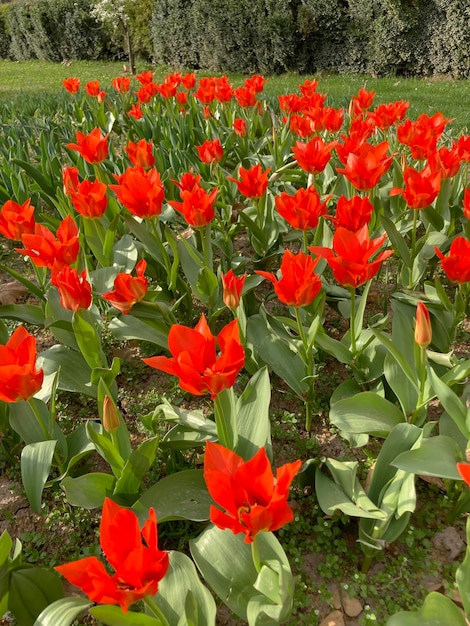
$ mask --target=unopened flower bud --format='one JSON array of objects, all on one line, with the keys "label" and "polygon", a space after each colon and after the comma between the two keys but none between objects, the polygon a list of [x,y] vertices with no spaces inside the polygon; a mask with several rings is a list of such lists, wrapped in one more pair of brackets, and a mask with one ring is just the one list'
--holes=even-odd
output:
[{"label": "unopened flower bud", "polygon": [[426,348],[431,343],[432,337],[432,329],[429,312],[426,306],[422,302],[418,302],[416,313],[415,336],[415,342],[422,348]]},{"label": "unopened flower bud", "polygon": [[119,416],[117,409],[114,403],[110,397],[107,394],[104,398],[103,407],[103,418],[102,420],[105,431],[111,434],[118,428],[120,423]]},{"label": "unopened flower bud", "polygon": [[234,310],[240,305],[241,294],[246,277],[246,273],[239,278],[235,275],[231,269],[226,274],[222,274],[223,292],[223,300],[226,306],[232,310]]}]

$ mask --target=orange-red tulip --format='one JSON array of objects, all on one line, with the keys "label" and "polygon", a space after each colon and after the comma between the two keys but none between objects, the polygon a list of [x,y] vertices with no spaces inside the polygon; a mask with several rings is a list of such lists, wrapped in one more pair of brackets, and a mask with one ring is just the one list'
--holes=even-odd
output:
[{"label": "orange-red tulip", "polygon": [[209,195],[200,185],[195,185],[191,190],[182,190],[181,195],[182,201],[169,201],[169,204],[177,211],[182,213],[187,223],[192,226],[197,227],[201,227],[205,226],[211,222],[215,215],[214,204],[218,190],[216,187]]},{"label": "orange-red tulip", "polygon": [[133,104],[131,108],[126,114],[130,116],[137,120],[141,119],[143,117],[143,113],[141,109],[141,105],[140,101],[135,104]]},{"label": "orange-red tulip", "polygon": [[239,306],[243,287],[247,275],[243,274],[241,277],[237,277],[231,268],[226,274],[222,273],[223,297],[224,304],[230,309],[234,310]]},{"label": "orange-red tulip", "polygon": [[462,463],[457,463],[457,469],[460,475],[465,482],[470,486],[470,463],[466,463],[460,462]]},{"label": "orange-red tulip", "polygon": [[466,219],[470,219],[470,188],[465,188],[464,192],[463,203],[463,214]]},{"label": "orange-red tulip", "polygon": [[347,158],[346,163],[344,168],[337,168],[337,172],[343,174],[352,184],[357,190],[366,190],[371,189],[376,186],[383,174],[387,172],[391,165],[393,156],[386,156],[388,149],[388,142],[386,141],[374,146],[366,142],[362,143],[355,152],[350,152]]},{"label": "orange-red tulip", "polygon": [[274,477],[270,463],[264,448],[260,448],[256,455],[247,461],[232,451],[219,444],[207,441],[204,458],[204,476],[209,493],[218,506],[210,506],[210,519],[219,529],[229,529],[235,534],[245,533],[245,543],[252,543],[256,535],[261,532],[271,532],[279,529],[293,520],[294,514],[287,502],[290,486],[301,466],[301,460],[286,464],[278,468]]},{"label": "orange-red tulip", "polygon": [[352,231],[356,231],[366,224],[369,224],[374,208],[368,197],[362,197],[355,195],[350,198],[342,196],[338,199],[336,211],[336,216],[330,218],[333,223],[337,228],[342,227]]},{"label": "orange-red tulip", "polygon": [[450,280],[462,284],[470,282],[470,241],[462,236],[457,236],[452,242],[447,257],[435,246],[434,251],[441,260],[441,267]]},{"label": "orange-red tulip", "polygon": [[91,164],[100,162],[107,158],[108,154],[108,146],[107,139],[108,135],[103,135],[99,128],[96,128],[87,135],[79,131],[76,132],[76,136],[77,144],[70,143],[65,146],[80,153],[83,159]]},{"label": "orange-red tulip", "polygon": [[62,84],[66,90],[70,93],[76,93],[79,91],[80,85],[80,79],[75,77],[76,78],[69,77],[69,78],[62,80]]},{"label": "orange-red tulip", "polygon": [[327,209],[326,202],[322,203],[319,194],[312,185],[306,189],[302,188],[297,191],[294,196],[290,196],[287,192],[283,192],[275,198],[275,205],[276,209],[279,213],[293,228],[306,231],[317,227],[320,217],[327,214]]},{"label": "orange-red tulip", "polygon": [[156,514],[152,507],[149,511],[149,516],[141,530],[138,518],[132,510],[121,507],[107,497],[104,502],[100,530],[100,544],[106,558],[114,573],[109,573],[102,562],[95,555],[55,567],[71,584],[79,588],[94,602],[105,604],[119,604],[123,611],[127,612],[130,605],[146,597],[155,595],[158,590],[158,584],[165,575],[169,566],[168,552],[158,550],[158,538]]},{"label": "orange-red tulip", "polygon": [[119,273],[114,280],[114,290],[105,293],[101,296],[123,314],[128,314],[134,304],[142,299],[146,294],[148,286],[148,282],[144,275],[147,264],[143,258],[136,264],[136,277],[131,276],[131,274],[123,273]]},{"label": "orange-red tulip", "polygon": [[141,218],[150,219],[161,214],[164,197],[164,189],[159,172],[155,168],[145,171],[142,167],[136,166],[127,168],[125,172],[121,175],[114,175],[119,184],[108,186],[113,190],[121,204],[127,208],[134,215]]},{"label": "orange-red tulip", "polygon": [[79,230],[72,217],[69,214],[61,223],[57,230],[57,237],[47,228],[39,224],[35,224],[35,229],[33,234],[26,233],[22,235],[22,242],[25,249],[14,249],[19,253],[29,256],[32,262],[39,267],[58,268],[75,263],[79,250]]},{"label": "orange-red tulip", "polygon": [[19,326],[13,333],[5,345],[0,345],[0,400],[6,402],[15,402],[22,399],[26,400],[40,390],[43,382],[44,374],[43,370],[36,371],[36,340],[23,326]]},{"label": "orange-red tulip", "polygon": [[277,279],[273,273],[258,270],[255,272],[273,283],[275,292],[280,301],[290,306],[300,307],[310,305],[319,293],[322,285],[320,277],[314,271],[319,259],[314,260],[311,256],[304,254],[301,250],[296,256],[287,248],[283,255],[280,268],[281,278]]},{"label": "orange-red tulip", "polygon": [[292,151],[299,166],[305,171],[311,173],[321,173],[325,168],[331,157],[331,152],[337,144],[339,142],[335,141],[325,144],[321,137],[315,137],[307,143],[299,142],[298,141]]},{"label": "orange-red tulip", "polygon": [[371,262],[371,258],[386,240],[386,234],[370,241],[369,236],[367,223],[355,233],[339,226],[333,237],[332,249],[319,246],[312,246],[308,249],[314,254],[324,258],[332,269],[335,279],[343,286],[355,288],[372,279],[377,273],[383,261],[393,254],[393,250],[386,250],[381,253]]},{"label": "orange-red tulip", "polygon": [[418,302],[416,311],[415,332],[414,336],[416,344],[425,349],[432,341],[432,328],[429,311],[423,302]]},{"label": "orange-red tulip", "polygon": [[114,89],[118,92],[121,93],[125,93],[129,92],[130,88],[130,78],[128,77],[116,77],[112,80],[111,84]]},{"label": "orange-red tulip", "polygon": [[30,234],[34,232],[35,224],[34,213],[35,207],[30,204],[30,198],[21,205],[12,200],[7,200],[2,207],[0,211],[0,233],[9,239],[19,242],[24,234]]},{"label": "orange-red tulip", "polygon": [[[232,387],[238,373],[244,365],[244,349],[240,342],[238,324],[236,320],[225,326],[217,336],[213,336],[203,315],[194,329],[177,324],[173,325],[170,329],[168,337],[168,346],[172,357],[157,356],[143,359],[146,364],[157,369],[178,377],[181,388],[195,395],[210,393],[213,400],[224,389]],[[217,345],[221,351],[218,355]]]},{"label": "orange-red tulip", "polygon": [[219,139],[205,140],[200,146],[195,146],[197,150],[199,158],[203,163],[209,164],[215,162],[219,162],[223,157],[224,151]]},{"label": "orange-red tulip", "polygon": [[83,216],[90,219],[99,218],[103,216],[107,208],[108,200],[106,195],[107,191],[107,186],[96,178],[93,182],[85,180],[78,184],[77,189],[68,192],[75,210]]},{"label": "orange-red tulip", "polygon": [[394,187],[390,190],[390,196],[401,194],[410,208],[416,209],[424,209],[431,205],[438,195],[441,187],[441,172],[432,170],[428,165],[424,170],[420,172],[410,167],[405,169],[403,175],[405,185],[405,189]]},{"label": "orange-red tulip", "polygon": [[79,309],[87,309],[91,306],[92,300],[92,291],[91,286],[87,279],[87,274],[85,269],[79,276],[77,269],[65,266],[60,269],[53,268],[51,283],[57,287],[59,293],[61,306],[71,311],[75,312]]},{"label": "orange-red tulip", "polygon": [[236,118],[233,123],[233,125],[234,133],[238,135],[243,137],[246,136],[247,132],[247,126],[245,120],[240,118]]},{"label": "orange-red tulip", "polygon": [[263,172],[260,163],[248,169],[240,167],[239,171],[240,181],[231,177],[227,179],[236,183],[241,194],[249,198],[258,198],[264,195],[268,185],[268,176],[271,168],[269,168]]},{"label": "orange-red tulip", "polygon": [[155,158],[153,155],[153,143],[145,141],[145,139],[141,139],[136,143],[129,141],[128,145],[124,147],[129,159],[134,166],[139,166],[145,169],[151,168],[155,162]]}]

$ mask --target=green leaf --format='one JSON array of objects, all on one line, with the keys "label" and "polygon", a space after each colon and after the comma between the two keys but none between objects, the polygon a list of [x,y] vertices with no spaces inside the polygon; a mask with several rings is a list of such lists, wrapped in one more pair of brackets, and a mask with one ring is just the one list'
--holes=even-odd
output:
[{"label": "green leaf", "polygon": [[55,345],[41,353],[37,360],[37,367],[44,369],[45,375],[53,375],[60,367],[60,372],[58,386],[60,390],[76,392],[95,398],[97,392],[96,387],[91,385],[90,381],[91,377],[91,369],[82,356],[77,352],[60,345]]},{"label": "green leaf", "polygon": [[467,411],[466,407],[460,398],[454,393],[450,387],[441,380],[431,367],[427,367],[427,372],[429,380],[433,389],[445,410],[454,421],[467,440],[470,439],[470,434],[469,425],[467,423]]},{"label": "green leaf", "polygon": [[12,319],[37,326],[43,326],[45,321],[42,307],[34,305],[22,304],[16,304],[14,305],[4,305],[0,306],[0,318]]},{"label": "green leaf", "polygon": [[73,314],[72,321],[72,325],[77,343],[83,356],[90,368],[101,367],[107,367],[106,359],[101,348],[101,340],[97,328],[97,322],[93,315],[87,310],[79,309]]},{"label": "green leaf", "polygon": [[146,491],[135,504],[132,508],[136,513],[141,521],[146,519],[150,506],[155,509],[159,523],[174,519],[186,519],[194,521],[204,521],[209,519],[209,508],[213,501],[208,492],[202,470],[185,470],[168,476],[158,482]]},{"label": "green leaf", "polygon": [[386,437],[397,424],[404,422],[405,417],[397,407],[384,398],[373,392],[362,392],[354,396],[337,401],[331,406],[329,420],[344,433],[360,434],[364,433],[379,437]]},{"label": "green leaf", "polygon": [[397,348],[392,340],[383,333],[372,328],[370,329],[387,349],[388,351],[395,360],[417,393],[419,393],[419,389],[417,384],[415,371],[403,355]]},{"label": "green leaf", "polygon": [[34,512],[39,513],[41,509],[42,492],[50,472],[54,452],[57,442],[56,440],[49,440],[45,441],[40,441],[26,445],[23,449],[21,455],[21,472],[23,484],[31,507]]},{"label": "green leaf", "polygon": [[92,509],[102,507],[105,498],[113,493],[115,479],[112,474],[102,473],[89,473],[76,478],[66,477],[61,482],[61,487],[65,490],[67,501],[73,506],[79,506],[86,509]]},{"label": "green leaf", "polygon": [[317,333],[315,341],[316,342],[316,346],[328,354],[332,356],[340,362],[345,364],[349,363],[353,360],[353,356],[349,348],[339,341],[334,339],[327,334],[321,326]]},{"label": "green leaf", "polygon": [[418,448],[403,452],[392,461],[392,465],[397,468],[416,474],[427,476],[437,476],[445,479],[460,480],[460,475],[457,470],[456,464],[464,459],[464,452],[453,439],[444,435],[439,436],[428,438],[423,438]]},{"label": "green leaf", "polygon": [[249,317],[247,327],[248,341],[253,344],[256,354],[259,354],[262,360],[282,379],[289,385],[300,398],[303,398],[303,394],[307,391],[307,384],[302,380],[305,376],[305,366],[301,358],[289,343],[274,330],[267,315],[257,314]]},{"label": "green leaf", "polygon": [[107,626],[162,626],[160,620],[141,613],[137,613],[133,612],[123,613],[120,607],[108,605],[101,605],[90,609],[89,613],[94,617]]},{"label": "green leaf", "polygon": [[380,218],[382,226],[385,230],[390,241],[395,251],[399,257],[410,270],[412,266],[412,262],[408,245],[406,241],[396,228],[393,222],[382,214]]},{"label": "green leaf", "polygon": [[147,341],[165,349],[169,348],[167,340],[169,329],[165,323],[158,320],[148,320],[145,322],[129,313],[129,315],[114,318],[109,325],[109,329],[113,335],[120,339],[126,340],[135,339]]},{"label": "green leaf", "polygon": [[[201,582],[194,564],[189,557],[180,552],[172,551],[169,555],[169,569],[159,584],[158,593],[152,598],[162,611],[170,624],[186,624],[190,624],[194,626],[208,626],[215,625],[216,615],[216,605],[211,593]],[[188,611],[192,614],[187,616]],[[189,597],[191,601],[188,606]]]},{"label": "green leaf", "polygon": [[55,601],[42,611],[34,623],[34,626],[71,626],[77,616],[93,604],[88,600],[77,597],[67,597]]},{"label": "green leaf", "polygon": [[[214,526],[210,526],[198,537],[190,542],[191,555],[203,577],[219,598],[234,612],[245,621],[248,617],[248,606],[250,601],[260,594],[254,586],[258,578],[258,573],[253,564],[251,546],[245,543],[243,533],[235,535],[229,530],[221,530]],[[290,570],[286,555],[278,541],[272,533],[265,532],[258,534],[257,539],[261,563],[268,564],[273,561]]]},{"label": "green leaf", "polygon": [[417,612],[407,611],[403,611],[395,614],[388,620],[386,626],[466,626],[467,623],[464,616],[454,602],[442,594],[435,592],[430,592],[426,598],[422,607]]},{"label": "green leaf", "polygon": [[101,426],[95,424],[89,420],[86,425],[87,435],[94,445],[99,454],[103,457],[110,466],[115,476],[119,477],[124,466],[124,460],[119,451],[110,438],[109,435],[102,432]]},{"label": "green leaf", "polygon": [[11,573],[9,607],[10,610],[14,615],[18,624],[22,626],[33,626],[40,613],[53,602],[63,597],[63,588],[61,580],[59,576],[55,571],[43,568],[36,567],[32,568],[20,568],[16,569]]},{"label": "green leaf", "polygon": [[456,572],[456,581],[460,594],[466,615],[470,615],[470,549],[469,545],[470,539],[470,518],[467,517],[466,527],[467,547],[465,557],[463,561],[458,568]]},{"label": "green leaf", "polygon": [[136,450],[132,451],[123,468],[120,476],[116,483],[114,491],[115,494],[127,494],[136,496],[140,490],[142,481],[145,475],[153,463],[155,459],[158,446],[158,438],[154,437],[143,442]]},{"label": "green leaf", "polygon": [[269,375],[266,366],[255,373],[246,386],[242,394],[237,401],[236,410],[237,420],[238,442],[235,451],[246,460],[252,458],[261,447],[268,448],[269,453],[271,449],[271,439],[269,410],[271,394]]}]

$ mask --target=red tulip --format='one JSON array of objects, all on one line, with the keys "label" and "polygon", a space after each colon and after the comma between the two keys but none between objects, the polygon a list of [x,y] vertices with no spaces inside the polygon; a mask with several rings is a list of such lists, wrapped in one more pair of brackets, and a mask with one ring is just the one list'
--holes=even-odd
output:
[{"label": "red tulip", "polygon": [[432,341],[432,328],[429,311],[423,302],[418,302],[416,312],[415,333],[414,337],[417,345],[425,349]]},{"label": "red tulip", "polygon": [[337,172],[343,174],[353,185],[357,190],[367,190],[375,187],[382,175],[387,172],[391,165],[393,156],[386,156],[388,148],[388,142],[384,141],[378,145],[374,146],[366,142],[362,143],[355,152],[350,152],[347,158],[346,163],[344,168],[337,168]]},{"label": "red tulip", "polygon": [[330,218],[333,223],[337,228],[342,227],[353,232],[358,230],[366,224],[369,224],[374,208],[368,197],[361,197],[356,195],[350,198],[342,196],[338,199],[336,211],[336,216]]},{"label": "red tulip", "polygon": [[143,258],[136,264],[136,277],[131,276],[131,274],[123,273],[119,273],[114,280],[114,290],[105,293],[101,296],[123,314],[128,314],[134,304],[142,299],[146,294],[148,286],[148,282],[144,275],[147,263]]},{"label": "red tulip", "polygon": [[428,158],[431,169],[436,172],[440,172],[442,180],[454,177],[459,171],[462,158],[458,145],[455,141],[450,148],[443,146],[435,152],[430,154]]},{"label": "red tulip", "polygon": [[204,476],[209,493],[218,506],[210,506],[210,519],[219,529],[229,529],[235,534],[245,533],[245,543],[252,543],[256,535],[261,532],[271,532],[279,529],[293,520],[294,515],[287,503],[291,483],[301,466],[301,460],[286,464],[277,469],[275,478],[264,447],[260,449],[248,462],[232,451],[218,444],[207,441],[204,458]]},{"label": "red tulip", "polygon": [[182,84],[185,89],[189,90],[194,88],[196,83],[196,77],[195,73],[188,73],[182,76]]},{"label": "red tulip", "polygon": [[244,86],[234,89],[234,95],[239,105],[244,108],[252,107],[256,105],[258,101],[256,97],[256,93],[252,87],[248,86]]},{"label": "red tulip", "polygon": [[60,297],[61,306],[71,311],[76,312],[79,308],[87,309],[91,306],[92,300],[92,295],[91,286],[87,279],[87,274],[85,269],[80,276],[76,269],[65,266],[59,269],[53,269],[51,283],[57,287]]},{"label": "red tulip", "polygon": [[196,185],[190,190],[185,190],[181,191],[182,202],[174,201],[169,201],[169,204],[177,211],[182,213],[187,223],[195,227],[201,227],[205,226],[211,222],[215,215],[214,204],[218,190],[216,187],[209,195],[200,185]]},{"label": "red tulip", "polygon": [[12,200],[7,200],[2,207],[0,211],[0,233],[9,239],[19,242],[24,234],[30,234],[34,232],[35,224],[34,213],[35,207],[30,204],[30,198],[21,205]]},{"label": "red tulip", "polygon": [[107,139],[108,135],[102,135],[100,128],[96,128],[87,135],[86,135],[79,131],[76,132],[76,136],[77,144],[69,143],[66,147],[79,152],[84,160],[92,164],[100,162],[107,158],[108,154],[108,146]]},{"label": "red tulip", "polygon": [[314,254],[324,258],[332,269],[336,281],[344,286],[355,288],[372,279],[377,273],[383,261],[393,254],[392,250],[383,251],[373,261],[369,261],[385,240],[386,234],[372,240],[369,239],[368,226],[364,226],[354,233],[342,227],[338,228],[333,237],[333,249],[317,246],[308,247],[310,251]]},{"label": "red tulip", "polygon": [[223,293],[223,300],[226,306],[234,311],[238,307],[240,303],[243,286],[246,279],[246,274],[244,274],[240,277],[237,277],[231,268],[226,274],[222,273]]},{"label": "red tulip", "polygon": [[76,93],[79,91],[80,85],[80,79],[78,78],[74,78],[70,77],[62,81],[62,84],[66,90],[70,93]]},{"label": "red tulip", "polygon": [[382,130],[387,130],[394,124],[402,120],[403,120],[410,105],[409,101],[398,101],[393,103],[387,103],[378,105],[377,108],[369,113],[369,117],[373,119],[376,126]]},{"label": "red tulip", "polygon": [[460,462],[462,463],[457,463],[457,469],[460,475],[465,482],[470,486],[470,463],[466,463]]},{"label": "red tulip", "polygon": [[451,281],[462,284],[470,282],[470,241],[463,236],[459,236],[454,239],[451,244],[447,257],[435,246],[434,251],[441,260],[441,265],[444,272]]},{"label": "red tulip", "polygon": [[470,219],[470,188],[465,188],[464,192],[463,203],[463,214],[466,219]]},{"label": "red tulip", "polygon": [[337,144],[339,142],[335,141],[325,144],[321,137],[315,137],[307,143],[299,142],[298,141],[292,151],[299,166],[305,171],[311,173],[321,173],[325,168],[331,157],[331,152]]},{"label": "red tulip", "polygon": [[327,214],[326,202],[322,203],[319,194],[312,185],[306,189],[302,188],[297,191],[294,196],[290,196],[287,192],[283,192],[275,198],[275,206],[280,215],[294,228],[306,231],[317,227],[320,217]]},{"label": "red tulip", "polygon": [[122,175],[114,175],[119,184],[109,185],[116,195],[119,201],[134,215],[141,218],[150,219],[161,214],[164,197],[164,189],[160,175],[155,168],[146,171],[140,166],[128,167]]},{"label": "red tulip", "polygon": [[0,400],[4,402],[15,402],[22,399],[26,400],[40,390],[43,382],[44,374],[43,370],[36,371],[36,340],[23,326],[19,326],[13,333],[5,345],[0,345]]},{"label": "red tulip", "polygon": [[151,83],[153,81],[154,73],[149,71],[144,71],[134,77],[143,85],[146,85]]},{"label": "red tulip", "polygon": [[410,208],[416,209],[425,209],[436,199],[439,193],[441,185],[441,172],[432,170],[428,165],[423,171],[419,172],[413,168],[409,167],[404,170],[403,176],[405,184],[405,189],[394,187],[390,190],[390,196],[401,194]]},{"label": "red tulip", "polygon": [[133,104],[131,108],[126,114],[130,116],[137,120],[141,119],[143,117],[143,113],[141,109],[141,105],[140,101],[135,104]]},{"label": "red tulip", "polygon": [[227,77],[225,75],[216,79],[215,83],[214,92],[215,98],[218,102],[225,103],[230,102],[234,96],[234,91],[232,85],[228,81]]},{"label": "red tulip", "polygon": [[204,104],[208,104],[212,102],[215,98],[215,83],[216,79],[213,77],[204,77],[199,80],[198,87],[194,93],[194,97]]},{"label": "red tulip", "polygon": [[244,82],[244,86],[251,89],[256,93],[260,93],[264,90],[264,86],[268,79],[260,75],[255,74],[248,78],[245,78]]},{"label": "red tulip", "polygon": [[78,168],[72,167],[63,166],[62,170],[63,188],[64,193],[68,195],[72,191],[77,191],[79,184],[79,177]]},{"label": "red tulip", "polygon": [[58,268],[75,263],[79,250],[79,231],[72,217],[69,214],[61,223],[57,230],[57,239],[49,229],[39,224],[35,224],[35,229],[33,234],[26,233],[22,235],[22,242],[25,247],[24,249],[14,249],[19,253],[29,256],[32,262],[39,267]]},{"label": "red tulip", "polygon": [[130,78],[128,77],[116,77],[112,80],[111,84],[114,89],[118,92],[121,93],[125,93],[129,92],[130,88]]},{"label": "red tulip", "polygon": [[319,293],[322,285],[320,277],[313,272],[319,260],[314,259],[310,256],[305,254],[301,251],[295,256],[289,249],[285,249],[280,268],[281,277],[279,281],[273,273],[258,270],[255,272],[273,283],[275,292],[279,300],[289,306],[300,307],[310,305]]},{"label": "red tulip", "polygon": [[[168,337],[168,346],[172,357],[157,356],[143,359],[146,364],[157,369],[178,377],[181,388],[195,395],[210,393],[213,400],[224,389],[232,387],[238,373],[244,365],[244,350],[240,342],[238,324],[235,320],[224,327],[217,337],[213,336],[203,315],[194,329],[177,324],[171,327]],[[221,350],[218,356],[216,348],[217,344]]]},{"label": "red tulip", "polygon": [[203,144],[199,146],[195,146],[198,152],[199,158],[202,162],[207,164],[215,162],[219,162],[223,158],[224,150],[218,138],[211,140],[206,140]]},{"label": "red tulip", "polygon": [[124,148],[133,166],[139,166],[145,169],[151,168],[155,164],[155,159],[153,155],[153,143],[142,139],[136,144],[131,141]]},{"label": "red tulip", "polygon": [[100,84],[98,80],[94,80],[96,81],[91,81],[87,82],[85,87],[86,91],[86,93],[92,97],[96,97],[99,95],[100,91]]},{"label": "red tulip", "polygon": [[247,132],[247,126],[245,120],[240,118],[236,118],[233,123],[233,127],[235,134],[239,135],[240,136],[246,136]]},{"label": "red tulip", "polygon": [[240,181],[231,177],[227,179],[236,183],[241,194],[249,198],[260,198],[265,192],[268,185],[268,176],[271,168],[269,168],[263,172],[260,163],[248,169],[240,167],[239,171]]},{"label": "red tulip", "polygon": [[75,210],[83,216],[89,219],[99,218],[103,216],[107,208],[108,200],[106,195],[107,191],[107,186],[96,178],[93,182],[85,180],[78,184],[77,189],[68,192]]},{"label": "red tulip", "polygon": [[171,181],[182,191],[192,191],[200,186],[201,178],[201,174],[194,175],[192,170],[183,174],[181,178],[181,183],[175,180]]},{"label": "red tulip", "polygon": [[100,530],[100,543],[104,554],[115,573],[110,574],[101,561],[96,556],[86,557],[54,568],[72,584],[78,587],[94,602],[105,604],[119,604],[123,611],[127,612],[130,605],[148,596],[157,594],[159,581],[165,576],[169,566],[168,552],[158,550],[158,538],[156,516],[153,507],[149,511],[148,517],[141,531],[137,516],[132,510],[121,507],[107,497],[104,502]]}]

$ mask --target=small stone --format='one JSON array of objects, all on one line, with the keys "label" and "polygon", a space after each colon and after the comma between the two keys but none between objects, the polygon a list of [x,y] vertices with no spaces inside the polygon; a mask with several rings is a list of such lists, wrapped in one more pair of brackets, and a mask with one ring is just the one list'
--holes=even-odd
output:
[{"label": "small stone", "polygon": [[321,621],[320,626],[345,626],[343,615],[341,611],[337,610],[332,612]]},{"label": "small stone", "polygon": [[463,607],[463,604],[462,599],[460,593],[458,589],[453,589],[455,590],[452,590],[451,598],[459,607]]},{"label": "small stone", "polygon": [[449,562],[451,562],[457,559],[464,548],[465,544],[459,533],[455,527],[449,526],[443,531],[435,534],[431,541],[434,547],[446,556]]},{"label": "small stone", "polygon": [[350,598],[345,589],[341,589],[341,600],[344,613],[349,617],[357,617],[363,610],[361,602],[356,598]]},{"label": "small stone", "polygon": [[434,591],[438,591],[444,588],[444,581],[440,577],[431,575],[425,575],[421,580],[421,584],[428,592]]},{"label": "small stone", "polygon": [[334,591],[331,601],[331,604],[334,609],[339,610],[341,609],[342,605],[341,601],[340,592],[338,588]]}]

